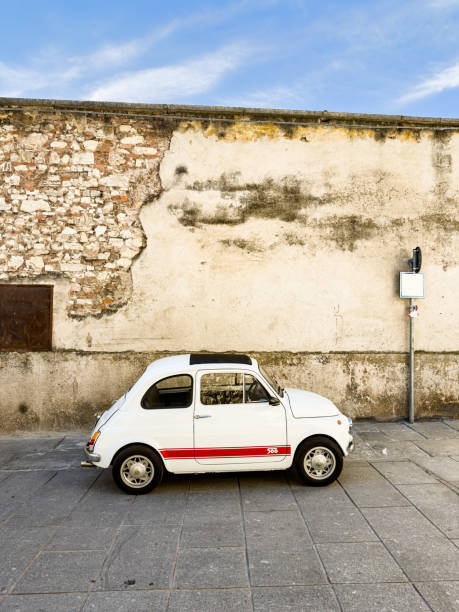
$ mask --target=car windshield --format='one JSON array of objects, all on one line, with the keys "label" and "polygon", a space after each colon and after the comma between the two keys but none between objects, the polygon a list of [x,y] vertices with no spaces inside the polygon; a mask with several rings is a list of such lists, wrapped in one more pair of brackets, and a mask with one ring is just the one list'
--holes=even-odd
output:
[{"label": "car windshield", "polygon": [[261,372],[264,377],[271,386],[274,390],[275,389],[278,394],[282,397],[284,396],[283,389],[278,383],[272,375],[268,373],[266,369],[263,366],[259,365],[260,372]]}]

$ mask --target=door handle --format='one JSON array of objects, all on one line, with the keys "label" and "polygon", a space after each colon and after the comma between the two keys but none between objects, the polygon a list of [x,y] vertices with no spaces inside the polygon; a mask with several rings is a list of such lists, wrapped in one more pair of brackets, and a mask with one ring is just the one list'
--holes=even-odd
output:
[{"label": "door handle", "polygon": [[211,418],[211,415],[202,415],[196,414],[195,416],[194,414],[194,419]]}]

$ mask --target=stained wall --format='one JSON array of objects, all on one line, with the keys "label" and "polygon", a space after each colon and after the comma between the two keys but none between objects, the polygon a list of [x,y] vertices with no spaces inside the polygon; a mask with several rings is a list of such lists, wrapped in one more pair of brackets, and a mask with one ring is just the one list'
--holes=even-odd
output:
[{"label": "stained wall", "polygon": [[[299,385],[326,395],[353,416],[396,418],[406,414],[408,326],[407,303],[399,298],[398,275],[417,244],[423,248],[426,298],[418,301],[421,315],[415,324],[417,360],[417,413],[428,416],[459,413],[458,324],[459,273],[458,256],[459,122],[419,118],[205,108],[4,100],[0,106],[0,282],[53,283],[55,288],[52,353],[0,354],[5,388],[10,389],[3,401],[6,428],[57,427],[88,422],[94,406],[103,407],[139,375],[147,362],[159,354],[202,350],[255,352],[288,385]],[[51,399],[45,397],[51,379],[66,378]]]}]

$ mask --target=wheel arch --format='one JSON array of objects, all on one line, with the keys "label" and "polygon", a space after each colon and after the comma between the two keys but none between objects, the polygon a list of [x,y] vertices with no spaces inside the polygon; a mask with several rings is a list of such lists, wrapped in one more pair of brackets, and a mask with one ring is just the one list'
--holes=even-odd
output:
[{"label": "wheel arch", "polygon": [[302,446],[307,442],[315,438],[325,438],[333,442],[338,448],[343,458],[346,456],[339,442],[333,437],[329,435],[320,433],[314,433],[304,438],[297,444],[294,455],[293,463],[295,463],[298,453]]},{"label": "wheel arch", "polygon": [[154,453],[158,457],[161,462],[163,466],[164,471],[167,471],[163,458],[158,450],[152,446],[143,442],[131,442],[124,445],[117,450],[113,455],[109,465],[112,466],[120,453],[132,446],[142,446],[148,449]]}]

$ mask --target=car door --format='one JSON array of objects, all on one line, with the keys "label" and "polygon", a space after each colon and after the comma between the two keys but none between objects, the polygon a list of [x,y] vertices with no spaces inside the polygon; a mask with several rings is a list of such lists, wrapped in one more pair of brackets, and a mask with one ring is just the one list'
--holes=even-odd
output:
[{"label": "car door", "polygon": [[258,378],[251,372],[224,370],[213,371],[205,370],[198,372],[194,412],[194,449],[196,461],[200,464],[250,464],[271,462],[275,463],[284,459],[290,452],[287,442],[285,409],[282,404],[274,405],[269,404],[270,396]]}]

